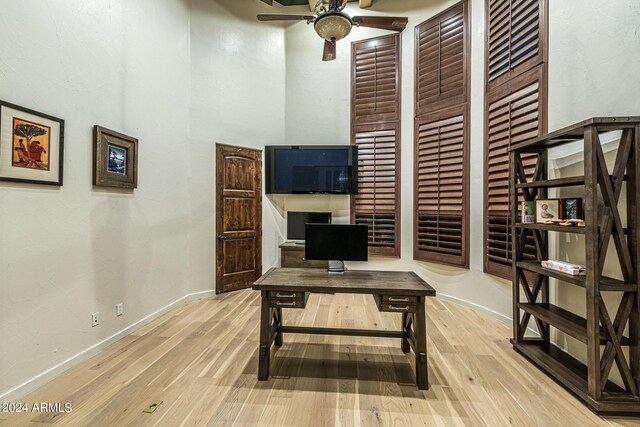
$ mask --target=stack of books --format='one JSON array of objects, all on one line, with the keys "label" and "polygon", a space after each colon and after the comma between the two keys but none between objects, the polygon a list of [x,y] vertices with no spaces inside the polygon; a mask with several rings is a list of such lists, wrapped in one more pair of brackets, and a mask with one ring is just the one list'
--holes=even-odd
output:
[{"label": "stack of books", "polygon": [[547,268],[558,271],[573,275],[582,275],[586,274],[586,267],[582,266],[565,262],[553,260],[546,260],[541,262],[543,268]]}]

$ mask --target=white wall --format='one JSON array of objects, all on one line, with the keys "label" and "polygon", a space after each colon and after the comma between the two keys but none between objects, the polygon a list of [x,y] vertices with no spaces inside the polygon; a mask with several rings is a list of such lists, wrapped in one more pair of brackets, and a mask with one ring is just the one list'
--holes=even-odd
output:
[{"label": "white wall", "polygon": [[[191,0],[191,96],[189,153],[190,173],[188,188],[190,203],[189,255],[190,263],[188,278],[192,291],[213,290],[215,282],[215,142],[260,149],[266,145],[284,144],[285,73],[284,29],[278,25],[256,22],[256,12],[273,12],[270,7],[258,1],[249,4],[232,0]],[[270,203],[263,203],[263,268],[269,268],[278,261],[279,227],[276,222],[278,217]]]},{"label": "white wall", "polygon": [[[0,99],[66,119],[64,185],[60,188],[0,182],[0,395],[4,401],[24,393],[88,356],[191,293],[214,290],[214,142],[256,147],[284,142],[284,29],[275,26],[255,24],[255,12],[270,10],[261,1],[243,9],[235,0],[172,0],[160,3],[154,0],[72,0],[22,1],[0,0]],[[92,188],[92,128],[95,123],[139,138],[139,188],[132,192]],[[265,245],[270,245],[271,215],[268,206],[265,210]],[[90,327],[90,313],[101,312],[101,325]],[[275,260],[276,250],[265,250],[265,265]],[[115,317],[115,303],[124,302],[125,315]]]}]

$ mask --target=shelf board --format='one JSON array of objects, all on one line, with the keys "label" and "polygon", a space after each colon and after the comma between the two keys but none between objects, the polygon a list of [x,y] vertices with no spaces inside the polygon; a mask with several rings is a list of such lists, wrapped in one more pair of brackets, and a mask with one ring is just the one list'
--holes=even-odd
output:
[{"label": "shelf board", "polygon": [[[586,275],[573,275],[559,271],[542,267],[539,261],[518,261],[516,264],[519,268],[553,278],[585,288],[586,286]],[[636,284],[631,284],[615,279],[609,277],[603,276],[600,282],[600,291],[636,292],[637,288]]]},{"label": "shelf board", "polygon": [[551,225],[535,223],[518,223],[515,228],[528,229],[532,229],[544,231],[554,231],[571,233],[578,234],[586,234],[586,227],[569,226]]},{"label": "shelf board", "polygon": [[546,180],[534,181],[525,183],[521,183],[516,185],[517,188],[547,188],[558,187],[579,186],[584,185],[584,176],[578,176],[574,177],[569,177],[552,179]]},{"label": "shelf board", "polygon": [[584,131],[586,127],[595,124],[600,132],[605,132],[635,127],[640,121],[640,117],[597,117],[563,128],[540,137],[517,144],[509,148],[510,151],[526,149],[543,149],[578,141],[584,139]]},{"label": "shelf board", "polygon": [[[545,322],[584,343],[587,344],[587,324],[586,319],[552,304],[546,303],[519,303],[518,308]],[[605,330],[601,325],[600,330],[600,344],[604,346],[607,342]],[[629,341],[627,337],[623,337],[621,341],[621,345],[628,345]]]},{"label": "shelf board", "polygon": [[516,341],[512,339],[511,342],[514,348],[535,363],[594,409],[597,413],[618,414],[640,414],[640,400],[612,382],[608,380],[603,395],[603,400],[597,401],[591,398],[588,393],[587,368],[584,364],[554,345],[540,340],[530,340]]}]

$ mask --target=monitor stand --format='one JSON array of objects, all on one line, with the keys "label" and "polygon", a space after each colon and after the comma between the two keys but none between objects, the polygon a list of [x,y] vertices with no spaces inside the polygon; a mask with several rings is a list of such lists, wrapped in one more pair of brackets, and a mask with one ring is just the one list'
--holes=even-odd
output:
[{"label": "monitor stand", "polygon": [[339,260],[332,260],[328,261],[328,272],[334,274],[343,274],[346,270],[344,262]]}]

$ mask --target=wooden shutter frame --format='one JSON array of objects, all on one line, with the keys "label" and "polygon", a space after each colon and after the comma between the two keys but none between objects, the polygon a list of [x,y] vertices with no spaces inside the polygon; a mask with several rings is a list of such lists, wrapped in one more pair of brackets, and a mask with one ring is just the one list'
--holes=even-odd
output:
[{"label": "wooden shutter frame", "polygon": [[500,86],[485,96],[484,139],[484,161],[485,169],[483,173],[484,196],[483,245],[484,272],[490,274],[509,280],[512,280],[512,267],[509,265],[504,265],[493,262],[489,260],[487,244],[489,232],[489,197],[488,193],[489,185],[489,176],[487,169],[489,162],[489,146],[488,142],[489,130],[489,109],[492,104],[516,92],[536,83],[538,83],[538,94],[539,114],[538,131],[540,136],[547,132],[547,118],[548,84],[547,80],[546,63],[541,65]]},{"label": "wooden shutter frame", "polygon": [[[539,4],[539,51],[537,55],[492,81],[489,81],[490,75],[489,71],[490,57],[490,8],[492,0],[485,0],[485,95],[493,91],[498,87],[514,79],[520,75],[542,64],[548,64],[548,34],[549,22],[548,15],[549,5],[548,0],[537,0]],[[512,4],[513,0],[504,0]]]},{"label": "wooden shutter frame", "polygon": [[[415,47],[414,64],[414,94],[415,116],[422,115],[426,113],[456,106],[469,101],[470,93],[470,64],[469,62],[470,56],[469,23],[468,6],[468,0],[463,0],[440,13],[416,26],[414,32]],[[459,8],[462,8],[463,20],[463,28],[467,31],[463,31],[463,94],[455,97],[440,97],[428,107],[421,107],[419,96],[420,85],[419,78],[421,69],[420,64],[420,40],[421,32],[426,28],[451,18],[460,13]]]},{"label": "wooden shutter frame", "polygon": [[[469,177],[470,167],[469,145],[470,141],[470,113],[469,103],[432,113],[427,113],[416,118],[414,125],[414,214],[413,222],[414,230],[413,248],[414,260],[432,262],[469,268],[469,224],[470,214],[469,193],[470,181]],[[462,189],[462,256],[447,255],[419,249],[418,239],[419,223],[419,184],[418,180],[419,174],[419,129],[422,124],[435,122],[462,115],[463,117],[463,166]]]},{"label": "wooden shutter frame", "polygon": [[[401,55],[402,47],[401,38],[399,33],[362,40],[352,43],[351,65],[351,125],[355,125],[367,123],[375,123],[401,121],[401,86],[402,64]],[[396,48],[396,87],[395,89],[397,96],[394,114],[375,114],[362,117],[357,117],[356,112],[356,63],[358,48],[365,46],[384,46],[388,44],[395,44]]]},{"label": "wooden shutter frame", "polygon": [[[471,85],[470,60],[471,56],[470,29],[470,24],[468,0],[463,0],[442,12],[418,25],[415,30],[414,87],[414,104],[415,108],[414,125],[414,189],[413,200],[414,204],[413,227],[413,259],[423,261],[469,268],[470,235],[469,231],[470,201],[470,98]],[[464,122],[463,131],[463,148],[465,155],[463,161],[463,186],[462,205],[463,221],[462,256],[448,256],[443,254],[420,250],[418,245],[419,201],[419,158],[418,154],[419,142],[419,128],[424,121],[433,122],[458,115],[463,115]],[[442,97],[426,108],[420,108],[419,102],[420,42],[420,34],[423,29],[451,18],[460,12],[462,6],[463,22],[463,95],[447,99]]]},{"label": "wooden shutter frame", "polygon": [[[401,113],[402,89],[401,85],[402,69],[402,40],[400,32],[389,35],[362,40],[352,43],[351,70],[351,144],[356,146],[356,138],[357,130],[365,127],[370,131],[382,130],[395,127],[395,185],[396,189],[395,212],[395,225],[394,248],[369,246],[369,255],[376,256],[400,257],[401,251],[401,122]],[[357,118],[356,111],[356,61],[357,49],[362,46],[386,45],[387,44],[394,44],[396,48],[396,55],[395,59],[396,67],[396,95],[395,114],[375,114]],[[350,197],[350,222],[355,224],[356,214],[355,207],[356,195]]]}]

